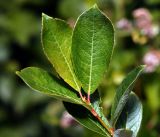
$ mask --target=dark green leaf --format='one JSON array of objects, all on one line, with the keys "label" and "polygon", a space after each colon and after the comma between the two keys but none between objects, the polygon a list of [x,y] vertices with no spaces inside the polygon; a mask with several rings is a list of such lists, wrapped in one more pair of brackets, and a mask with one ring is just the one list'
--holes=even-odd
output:
[{"label": "dark green leaf", "polygon": [[132,91],[132,94],[131,92],[128,100],[118,120],[116,124],[116,127],[119,128],[124,128],[129,129],[133,131],[133,137],[136,137],[140,127],[142,119],[142,105],[140,101],[136,95]]},{"label": "dark green leaf", "polygon": [[133,137],[132,134],[133,136],[133,132],[130,130],[123,129],[119,129],[114,132],[114,136],[112,137]]},{"label": "dark green leaf", "polygon": [[68,24],[67,24],[63,21],[58,19],[54,19],[44,14],[42,16],[42,42],[44,51],[46,55],[58,73],[64,80],[65,81],[76,90],[80,92],[80,88],[79,83],[73,71],[73,69],[70,57],[71,53],[71,42],[72,30],[69,26]]},{"label": "dark green leaf", "polygon": [[39,68],[33,67],[29,67],[17,72],[16,72],[18,76],[22,78],[22,79],[28,86],[37,91],[62,100],[78,104],[82,104],[82,102],[80,98],[78,98],[77,93],[77,91],[75,94],[75,91],[64,83],[61,79],[61,81],[57,78],[51,75],[45,71]]},{"label": "dark green leaf", "polygon": [[113,126],[115,126],[115,124],[117,120],[125,105],[129,97],[129,95],[133,87],[136,80],[142,72],[144,68],[144,66],[140,66],[138,67],[129,73],[126,78],[122,81],[121,85],[119,86],[116,92],[116,93],[112,107],[111,114],[111,121]]},{"label": "dark green leaf", "polygon": [[87,128],[91,130],[107,137],[111,137],[110,136],[106,130],[98,121],[86,108],[80,105],[73,104],[71,103],[63,102],[66,109],[80,124]]},{"label": "dark green leaf", "polygon": [[108,68],[112,54],[113,50],[114,40],[114,30],[110,20],[96,7],[98,6],[95,6],[90,9],[82,14],[78,19],[73,32],[72,43],[72,52],[71,50],[72,55],[74,68],[77,76],[79,80],[82,84],[82,87],[86,93],[93,93],[98,86],[101,81],[105,71]]}]

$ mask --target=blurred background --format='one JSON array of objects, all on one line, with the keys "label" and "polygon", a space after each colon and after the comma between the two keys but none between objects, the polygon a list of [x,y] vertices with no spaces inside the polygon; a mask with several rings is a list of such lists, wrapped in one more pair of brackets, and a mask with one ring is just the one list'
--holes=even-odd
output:
[{"label": "blurred background", "polygon": [[31,90],[15,75],[15,71],[28,66],[35,66],[43,68],[49,71],[54,71],[51,65],[44,55],[42,50],[40,37],[41,25],[41,16],[42,12],[50,16],[63,19],[65,20],[73,27],[76,20],[79,15],[95,3],[97,3],[99,7],[112,21],[115,27],[116,33],[116,45],[109,71],[106,74],[99,88],[102,96],[104,111],[107,117],[109,117],[110,109],[115,92],[116,89],[128,72],[138,65],[142,64],[146,64],[147,66],[143,75],[137,80],[134,90],[141,100],[143,104],[143,120],[140,132],[138,137],[160,137],[160,0],[79,0],[0,0],[0,137],[90,137],[88,136],[97,137],[98,135],[84,128],[74,121],[70,115],[65,110],[61,102],[52,98],[40,94]]}]

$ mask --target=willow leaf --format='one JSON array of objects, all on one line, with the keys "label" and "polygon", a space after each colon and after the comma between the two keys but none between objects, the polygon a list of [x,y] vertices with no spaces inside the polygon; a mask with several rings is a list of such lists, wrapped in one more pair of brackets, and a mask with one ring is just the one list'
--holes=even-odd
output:
[{"label": "willow leaf", "polygon": [[72,50],[71,52],[73,60],[73,65],[77,76],[80,82],[82,83],[82,87],[87,94],[89,92],[92,93],[95,91],[102,79],[105,71],[108,68],[112,54],[113,50],[114,40],[114,30],[110,20],[99,10],[97,6],[93,6],[92,8],[82,14],[78,19],[73,32],[72,43]]},{"label": "willow leaf", "polygon": [[77,92],[76,92],[69,86],[61,80],[58,79],[42,69],[34,67],[29,67],[17,72],[16,72],[19,77],[30,87],[34,90],[35,90],[42,93],[46,94],[50,96],[61,100],[78,104],[82,104],[81,99],[77,96]]},{"label": "willow leaf", "polygon": [[116,128],[124,128],[129,129],[133,131],[133,137],[136,137],[140,128],[141,123],[142,119],[142,105],[139,99],[136,95],[135,93],[131,92],[128,100],[118,120],[116,124]]},{"label": "willow leaf", "polygon": [[69,85],[75,89],[75,90],[80,91],[80,88],[79,83],[74,73],[72,65],[70,56],[71,52],[71,42],[72,30],[69,26],[68,24],[61,20],[52,18],[44,14],[42,14],[42,41],[43,49],[46,55],[58,73]]},{"label": "willow leaf", "polygon": [[144,70],[144,66],[142,66],[144,65],[140,66],[131,71],[122,82],[118,88],[116,92],[116,93],[112,107],[111,112],[111,118],[112,126],[115,126],[115,124],[121,113],[125,105],[128,100],[130,93],[133,87],[136,80],[140,75],[143,71]]}]

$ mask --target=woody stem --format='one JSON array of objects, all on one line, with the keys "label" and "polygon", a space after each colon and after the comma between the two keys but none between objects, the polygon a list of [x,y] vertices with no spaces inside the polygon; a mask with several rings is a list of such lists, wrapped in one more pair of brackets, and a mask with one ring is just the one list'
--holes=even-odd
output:
[{"label": "woody stem", "polygon": [[89,110],[93,115],[93,116],[97,118],[98,120],[102,125],[109,133],[112,137],[113,135],[113,131],[114,133],[113,129],[107,126],[97,113],[93,107],[90,102],[90,94],[88,94],[87,99],[86,101],[86,98],[81,94],[83,93],[79,92],[81,98],[84,103],[84,105],[83,106]]},{"label": "woody stem", "polygon": [[94,117],[96,117],[101,124],[108,132],[112,137],[114,132],[113,128],[108,127],[100,117],[95,110],[92,105],[87,103],[86,101],[84,107],[85,107],[92,113]]}]

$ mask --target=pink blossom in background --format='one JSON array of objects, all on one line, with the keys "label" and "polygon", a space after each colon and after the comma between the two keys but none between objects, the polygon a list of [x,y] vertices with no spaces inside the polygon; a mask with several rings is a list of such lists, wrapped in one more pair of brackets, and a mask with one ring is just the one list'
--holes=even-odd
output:
[{"label": "pink blossom in background", "polygon": [[139,18],[147,20],[149,22],[151,22],[152,21],[150,11],[149,13],[148,9],[143,8],[139,8],[133,11],[133,17],[135,18]]},{"label": "pink blossom in background", "polygon": [[151,51],[145,54],[144,58],[143,59],[144,64],[146,65],[145,72],[149,72],[147,73],[154,72],[156,70],[156,66],[157,68],[160,64],[160,51],[153,51],[155,50]]},{"label": "pink blossom in background", "polygon": [[135,25],[140,29],[150,28],[152,26],[152,22],[151,15],[148,10],[143,8],[140,8],[133,11],[133,16],[135,20]]},{"label": "pink blossom in background", "polygon": [[124,18],[123,18],[117,22],[116,25],[118,29],[130,30],[132,27],[132,25],[130,21]]},{"label": "pink blossom in background", "polygon": [[155,36],[156,34],[157,36],[157,31],[155,31],[155,27],[152,22],[152,17],[150,13],[147,9],[143,8],[138,8],[140,9],[137,9],[133,11],[133,16],[135,21],[135,25],[139,30],[140,28],[140,30],[142,34],[147,36],[151,38]]},{"label": "pink blossom in background", "polygon": [[74,119],[68,112],[64,111],[63,115],[62,115],[60,123],[61,127],[66,128],[70,127],[71,126],[77,122],[74,120]]}]

